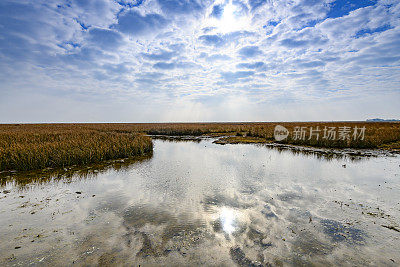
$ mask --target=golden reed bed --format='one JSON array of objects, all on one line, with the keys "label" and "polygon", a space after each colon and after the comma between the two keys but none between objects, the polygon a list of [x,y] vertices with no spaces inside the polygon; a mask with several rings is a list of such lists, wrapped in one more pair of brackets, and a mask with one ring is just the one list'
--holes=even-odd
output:
[{"label": "golden reed bed", "polygon": [[[150,138],[143,134],[180,136],[185,135],[212,135],[216,136],[225,135],[238,136],[242,141],[247,137],[256,137],[269,142],[274,141],[274,130],[276,125],[281,125],[288,129],[290,133],[287,139],[280,142],[283,143],[321,147],[350,148],[375,148],[400,149],[400,123],[394,122],[296,122],[287,123],[280,123],[114,123],[62,124],[6,124],[0,125],[0,170],[27,170],[92,163],[112,159],[146,155],[152,151],[152,143]],[[340,127],[349,127],[352,131],[355,127],[359,129],[365,126],[365,135],[363,139],[353,137],[353,132],[350,132],[348,138],[337,138]],[[322,138],[325,126],[329,129],[335,128],[337,132],[336,140]],[[295,136],[296,129],[303,129],[307,134],[301,138]],[[314,136],[308,138],[311,126],[314,131]],[[316,132],[320,138],[316,139]]]},{"label": "golden reed bed", "polygon": [[18,126],[0,125],[0,170],[27,170],[40,169],[48,167],[60,167],[74,165],[79,165],[98,162],[105,160],[137,156],[141,156],[152,152],[152,142],[150,138],[138,133],[130,133],[114,131],[105,131],[89,128],[85,126],[67,125],[58,126],[56,125],[24,125]]}]

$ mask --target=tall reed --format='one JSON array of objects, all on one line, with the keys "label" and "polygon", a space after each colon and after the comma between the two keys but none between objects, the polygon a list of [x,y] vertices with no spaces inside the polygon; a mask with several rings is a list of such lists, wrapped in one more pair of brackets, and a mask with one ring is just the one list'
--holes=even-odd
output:
[{"label": "tall reed", "polygon": [[29,131],[0,131],[0,170],[26,170],[39,169],[49,167],[56,167],[92,163],[112,159],[146,155],[152,151],[152,142],[150,138],[141,134],[109,132],[105,132],[83,129],[72,131],[68,129],[64,131],[55,131],[49,130]]},{"label": "tall reed", "polygon": [[[232,135],[257,137],[270,141],[274,141],[274,129],[276,125],[281,125],[287,128],[291,134],[282,143],[322,147],[349,148],[377,148],[400,149],[400,123],[396,122],[281,122],[274,123],[270,122],[245,123],[235,123],[109,123],[67,124],[6,124],[0,125],[0,170],[25,170],[90,163],[111,159],[143,155],[152,151],[152,144],[151,139],[143,134],[162,135]],[[308,139],[300,140],[293,137],[293,129],[298,126],[322,130],[325,126],[330,127],[366,127],[364,140],[349,138],[345,140]]]}]

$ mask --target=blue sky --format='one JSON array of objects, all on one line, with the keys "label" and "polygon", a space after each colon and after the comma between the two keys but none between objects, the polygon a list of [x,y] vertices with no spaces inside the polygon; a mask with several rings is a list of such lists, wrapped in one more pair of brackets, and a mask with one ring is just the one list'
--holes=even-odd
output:
[{"label": "blue sky", "polygon": [[121,0],[15,1],[1,0],[0,5],[0,122],[156,122],[179,121],[260,121],[361,120],[374,117],[400,118],[400,2],[396,0],[323,1],[309,0],[276,1],[270,0]]}]

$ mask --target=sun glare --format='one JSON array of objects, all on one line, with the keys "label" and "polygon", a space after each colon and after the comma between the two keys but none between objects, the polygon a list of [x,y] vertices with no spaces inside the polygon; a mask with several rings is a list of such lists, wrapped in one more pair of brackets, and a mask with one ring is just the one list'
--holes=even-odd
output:
[{"label": "sun glare", "polygon": [[222,224],[222,228],[225,233],[230,234],[234,232],[236,228],[236,218],[234,210],[225,208],[223,208],[220,214],[220,219]]},{"label": "sun glare", "polygon": [[242,12],[238,6],[234,4],[231,1],[224,6],[222,15],[220,19],[212,18],[211,21],[212,26],[216,27],[217,31],[221,33],[227,33],[235,31],[247,29],[250,24],[250,20],[248,16]]}]

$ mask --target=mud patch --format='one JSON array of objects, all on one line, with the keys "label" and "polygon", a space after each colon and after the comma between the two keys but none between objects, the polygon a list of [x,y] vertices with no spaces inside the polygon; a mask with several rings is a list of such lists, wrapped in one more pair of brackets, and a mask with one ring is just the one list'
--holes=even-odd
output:
[{"label": "mud patch", "polygon": [[334,242],[345,242],[351,244],[356,244],[361,245],[365,241],[365,237],[367,236],[365,232],[359,229],[349,226],[343,224],[337,221],[328,219],[324,219],[320,221],[320,222],[323,228],[323,232],[329,236]]}]

